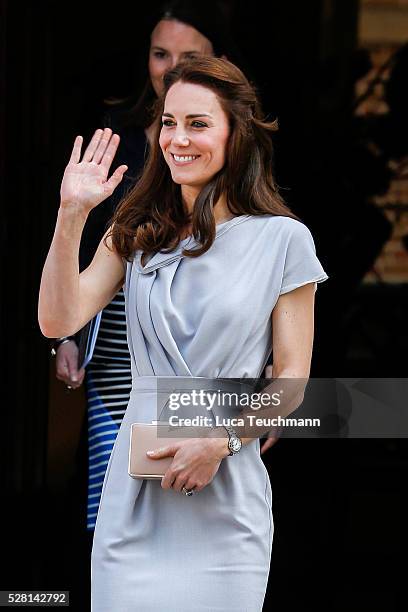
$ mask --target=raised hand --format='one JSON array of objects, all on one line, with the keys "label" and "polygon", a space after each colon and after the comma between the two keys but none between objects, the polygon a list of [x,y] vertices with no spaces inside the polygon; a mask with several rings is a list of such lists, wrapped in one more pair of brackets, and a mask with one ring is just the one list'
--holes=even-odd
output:
[{"label": "raised hand", "polygon": [[126,165],[119,166],[108,180],[108,174],[119,144],[120,138],[118,134],[113,134],[110,128],[96,130],[81,159],[81,151],[83,140],[82,136],[76,136],[70,160],[65,170],[61,186],[61,206],[78,206],[87,213],[112,194],[114,190],[121,181],[124,173],[127,169]]}]

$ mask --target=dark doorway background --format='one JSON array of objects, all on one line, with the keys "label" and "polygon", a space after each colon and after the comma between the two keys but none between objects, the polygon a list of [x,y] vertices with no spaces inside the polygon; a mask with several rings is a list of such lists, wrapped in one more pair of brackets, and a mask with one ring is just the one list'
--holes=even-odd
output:
[{"label": "dark doorway background", "polygon": [[[85,531],[84,488],[86,458],[78,441],[82,413],[72,398],[64,397],[64,414],[50,421],[50,378],[49,345],[39,331],[36,314],[39,279],[56,218],[60,180],[76,133],[87,135],[93,130],[104,97],[127,95],[140,85],[149,12],[157,2],[100,4],[87,2],[14,2],[2,0],[2,103],[0,119],[4,146],[1,158],[3,262],[2,334],[4,353],[1,513],[3,530],[0,589],[70,589],[73,610],[89,610],[89,539]],[[235,29],[236,38],[261,93],[266,113],[279,116],[281,130],[276,141],[276,164],[279,180],[291,205],[312,229],[319,256],[332,279],[318,288],[317,324],[313,370],[314,376],[406,376],[406,335],[397,331],[408,303],[406,285],[365,289],[359,284],[363,271],[388,234],[388,227],[377,216],[368,226],[377,232],[368,239],[366,210],[351,210],[337,181],[339,152],[347,153],[345,139],[351,101],[351,59],[356,47],[358,2],[350,1],[269,2],[232,0],[224,3]],[[399,565],[406,533],[403,517],[407,515],[406,473],[407,453],[405,440],[281,440],[265,459],[273,485],[275,532],[270,579],[265,610],[402,611],[403,563]],[[352,340],[344,313],[352,307],[374,317],[370,330],[375,348],[371,360],[349,359]],[[49,448],[54,426],[59,438],[61,464],[53,464]],[[346,250],[338,237],[343,229],[360,222],[362,231],[351,236]],[[64,456],[73,457],[67,469]]]}]

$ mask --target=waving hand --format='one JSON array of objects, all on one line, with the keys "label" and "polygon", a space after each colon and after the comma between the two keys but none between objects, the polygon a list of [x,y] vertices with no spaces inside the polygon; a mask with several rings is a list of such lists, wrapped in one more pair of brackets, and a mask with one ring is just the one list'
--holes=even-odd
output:
[{"label": "waving hand", "polygon": [[121,181],[124,173],[127,169],[126,165],[119,166],[108,180],[108,174],[119,144],[120,138],[118,134],[113,134],[110,128],[96,130],[81,159],[81,150],[83,142],[82,136],[76,136],[70,160],[65,170],[61,186],[61,206],[68,206],[77,205],[87,213],[112,194],[114,190]]}]

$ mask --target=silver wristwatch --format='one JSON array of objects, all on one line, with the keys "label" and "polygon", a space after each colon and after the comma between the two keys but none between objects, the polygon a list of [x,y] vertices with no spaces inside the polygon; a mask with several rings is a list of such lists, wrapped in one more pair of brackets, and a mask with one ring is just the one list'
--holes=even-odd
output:
[{"label": "silver wristwatch", "polygon": [[231,456],[238,453],[241,449],[242,445],[242,441],[241,440],[237,435],[233,428],[227,425],[223,425],[226,430],[229,436],[228,445],[229,452],[229,456]]}]

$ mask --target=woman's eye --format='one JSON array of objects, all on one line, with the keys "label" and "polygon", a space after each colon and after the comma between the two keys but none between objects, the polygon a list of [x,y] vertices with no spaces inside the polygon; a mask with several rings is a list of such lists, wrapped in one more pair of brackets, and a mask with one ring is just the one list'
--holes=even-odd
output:
[{"label": "woman's eye", "polygon": [[165,56],[165,52],[161,51],[156,51],[153,53],[154,57],[155,57],[159,59],[163,59]]},{"label": "woman's eye", "polygon": [[[206,123],[199,121],[193,121],[191,124],[192,127],[197,128],[203,128],[208,127]],[[162,119],[161,125],[164,126],[169,127],[173,127],[176,123],[170,119]]]}]

